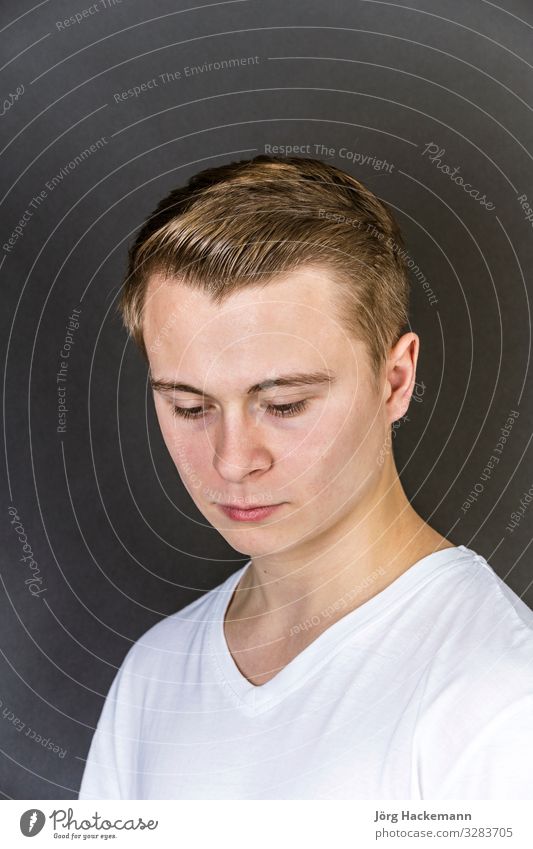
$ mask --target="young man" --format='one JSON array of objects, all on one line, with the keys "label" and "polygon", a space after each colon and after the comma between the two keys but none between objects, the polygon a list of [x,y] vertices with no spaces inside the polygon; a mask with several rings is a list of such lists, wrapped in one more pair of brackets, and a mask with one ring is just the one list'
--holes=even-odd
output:
[{"label": "young man", "polygon": [[262,156],[202,172],[164,199],[141,230],[132,248],[121,304],[125,324],[147,358],[156,411],[165,443],[194,504],[231,546],[251,559],[219,586],[151,628],[131,647],[109,691],[92,743],[79,799],[368,799],[529,798],[533,784],[533,613],[498,577],[481,555],[440,535],[417,514],[404,493],[390,448],[391,425],[406,414],[415,383],[420,338],[407,330],[409,289],[401,234],[388,208],[353,177],[318,160]]}]

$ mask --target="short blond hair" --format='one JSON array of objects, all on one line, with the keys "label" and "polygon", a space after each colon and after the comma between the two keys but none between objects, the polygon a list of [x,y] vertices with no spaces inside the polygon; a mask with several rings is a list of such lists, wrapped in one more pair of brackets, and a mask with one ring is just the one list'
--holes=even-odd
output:
[{"label": "short blond hair", "polygon": [[408,324],[409,280],[404,258],[406,252],[399,227],[390,209],[357,179],[330,164],[311,158],[285,158],[262,155],[204,170],[166,196],[141,227],[129,252],[129,262],[118,305],[125,327],[148,360],[143,334],[143,312],[148,279],[155,273],[208,293],[216,304],[245,286],[267,285],[279,276],[307,265],[323,267],[338,284],[338,318],[347,331],[365,343],[377,387],[389,348],[399,339]]}]

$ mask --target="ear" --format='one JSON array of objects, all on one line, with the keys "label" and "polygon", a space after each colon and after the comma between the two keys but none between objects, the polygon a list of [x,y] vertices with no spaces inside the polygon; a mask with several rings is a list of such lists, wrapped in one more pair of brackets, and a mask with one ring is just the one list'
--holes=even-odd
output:
[{"label": "ear", "polygon": [[390,424],[404,416],[408,409],[416,378],[416,368],[419,350],[419,337],[414,332],[403,334],[390,351],[387,359],[385,381],[385,404],[388,414],[388,420]]}]

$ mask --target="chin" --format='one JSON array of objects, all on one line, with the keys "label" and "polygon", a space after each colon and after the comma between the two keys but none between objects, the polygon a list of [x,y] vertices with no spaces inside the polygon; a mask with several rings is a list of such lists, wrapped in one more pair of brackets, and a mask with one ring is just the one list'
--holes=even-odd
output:
[{"label": "chin", "polygon": [[257,526],[253,528],[249,526],[241,530],[237,529],[228,530],[227,526],[224,530],[214,527],[219,533],[234,550],[250,558],[268,555],[284,546],[283,542],[279,537],[277,530],[273,529],[269,530],[268,526]]},{"label": "chin", "polygon": [[240,544],[234,540],[229,539],[225,536],[224,538],[229,545],[238,553],[249,558],[256,556],[257,557],[260,552],[256,551],[253,545],[251,551],[249,546],[244,542]]}]

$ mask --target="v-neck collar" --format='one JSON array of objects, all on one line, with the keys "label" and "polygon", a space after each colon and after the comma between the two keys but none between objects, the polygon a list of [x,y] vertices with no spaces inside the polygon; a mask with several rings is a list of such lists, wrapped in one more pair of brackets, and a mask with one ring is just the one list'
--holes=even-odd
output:
[{"label": "v-neck collar", "polygon": [[241,673],[229,649],[224,630],[224,618],[234,591],[241,577],[251,564],[251,560],[233,574],[218,588],[213,617],[208,624],[208,636],[210,652],[222,682],[236,704],[246,713],[253,715],[266,711],[281,701],[320,669],[338,649],[341,643],[363,628],[366,624],[392,613],[396,603],[406,594],[430,580],[436,570],[452,567],[459,557],[477,555],[463,544],[433,552],[417,561],[377,594],[333,623],[309,644],[273,677],[262,685],[254,685]]}]

